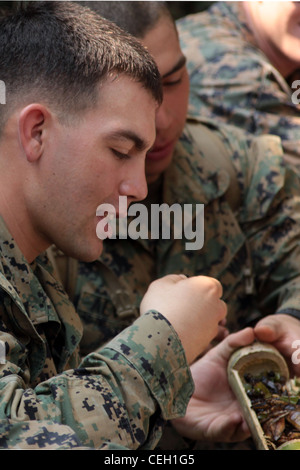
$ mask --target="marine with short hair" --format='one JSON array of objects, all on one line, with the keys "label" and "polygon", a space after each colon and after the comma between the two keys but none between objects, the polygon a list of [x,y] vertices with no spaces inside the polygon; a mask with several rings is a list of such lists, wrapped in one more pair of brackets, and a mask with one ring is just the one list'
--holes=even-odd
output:
[{"label": "marine with short hair", "polygon": [[[145,156],[155,139],[155,114],[161,99],[161,84],[157,67],[148,52],[133,38],[109,22],[71,2],[26,2],[26,7],[0,18],[0,76],[6,84],[7,102],[1,109],[0,122],[0,341],[5,344],[5,362],[0,364],[0,448],[5,449],[71,449],[75,448],[120,449],[154,448],[161,434],[163,420],[183,416],[194,388],[191,371],[188,366],[207,346],[217,332],[218,324],[226,316],[226,306],[222,299],[222,287],[216,279],[172,275],[151,284],[140,306],[141,317],[107,345],[82,358],[78,352],[83,329],[80,319],[62,286],[57,281],[45,250],[53,243],[68,255],[88,262],[100,256],[104,244],[95,234],[100,218],[95,213],[100,203],[115,203],[119,195],[125,195],[130,203],[145,197],[147,188],[144,171]],[[182,312],[187,310],[193,316],[193,327],[181,322]],[[130,149],[132,158],[127,158],[123,149]],[[209,319],[206,314],[209,304],[211,310]]]},{"label": "marine with short hair", "polygon": [[[93,263],[79,263],[79,267],[70,265],[70,272],[75,273],[69,290],[84,324],[84,333],[81,347],[86,354],[91,347],[104,343],[138,317],[138,305],[150,281],[170,273],[203,274],[219,279],[223,287],[223,297],[227,304],[228,312],[226,320],[229,331],[236,331],[248,325],[280,324],[280,328],[287,329],[287,337],[300,334],[300,308],[298,292],[300,278],[299,247],[300,228],[299,221],[299,180],[292,170],[285,167],[282,140],[277,136],[265,135],[254,137],[233,126],[225,126],[212,119],[195,116],[186,120],[189,84],[184,55],[180,47],[176,27],[165,2],[83,2],[89,7],[138,37],[155,59],[162,76],[164,100],[156,116],[156,142],[146,158],[146,174],[148,185],[148,196],[142,203],[149,209],[154,204],[204,204],[204,246],[199,250],[186,250],[187,238],[153,239],[124,239],[108,239],[101,257]],[[282,348],[278,337],[275,341]],[[269,338],[263,332],[263,339]]]}]

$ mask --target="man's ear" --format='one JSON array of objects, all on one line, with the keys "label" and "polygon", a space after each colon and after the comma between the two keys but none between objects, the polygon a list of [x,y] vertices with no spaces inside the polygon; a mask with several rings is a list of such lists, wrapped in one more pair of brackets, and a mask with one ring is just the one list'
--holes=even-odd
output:
[{"label": "man's ear", "polygon": [[19,133],[20,143],[29,162],[34,162],[38,160],[43,153],[45,141],[45,133],[48,122],[50,118],[50,114],[45,106],[38,104],[31,104],[23,108],[19,116]]}]

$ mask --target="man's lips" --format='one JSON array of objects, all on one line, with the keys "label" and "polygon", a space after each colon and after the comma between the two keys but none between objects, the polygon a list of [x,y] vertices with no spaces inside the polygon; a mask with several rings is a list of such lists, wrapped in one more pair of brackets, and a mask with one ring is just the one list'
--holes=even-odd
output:
[{"label": "man's lips", "polygon": [[166,158],[172,151],[174,146],[174,141],[172,141],[165,144],[156,146],[151,150],[147,153],[146,160],[158,160]]}]

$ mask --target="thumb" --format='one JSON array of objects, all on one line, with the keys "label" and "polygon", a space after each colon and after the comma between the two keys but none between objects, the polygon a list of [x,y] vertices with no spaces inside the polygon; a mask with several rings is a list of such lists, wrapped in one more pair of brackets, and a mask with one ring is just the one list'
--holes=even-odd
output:
[{"label": "thumb", "polygon": [[279,338],[281,333],[280,328],[280,324],[272,317],[266,317],[258,322],[256,326],[254,328],[254,332],[257,339],[261,341],[270,343],[275,341]]},{"label": "thumb", "polygon": [[184,280],[188,279],[186,275],[182,274],[169,274],[159,279],[163,279],[167,281],[173,282],[174,284],[182,280]]},{"label": "thumb", "polygon": [[211,354],[215,357],[217,357],[223,361],[227,362],[232,353],[238,348],[241,347],[246,346],[254,342],[255,337],[253,328],[248,327],[244,329],[235,333],[233,333],[228,336],[219,344],[214,348],[207,353],[207,356]]}]

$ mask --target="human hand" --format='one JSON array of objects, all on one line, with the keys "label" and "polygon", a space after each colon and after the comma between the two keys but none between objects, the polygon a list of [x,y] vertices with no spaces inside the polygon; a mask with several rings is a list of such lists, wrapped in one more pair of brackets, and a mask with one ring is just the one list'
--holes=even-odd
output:
[{"label": "human hand", "polygon": [[172,420],[173,425],[181,435],[194,440],[232,442],[237,442],[246,439],[250,434],[248,427],[244,419],[239,405],[231,389],[227,379],[227,364],[231,355],[236,348],[251,344],[254,340],[254,333],[253,329],[249,327],[226,337],[223,341],[208,352],[200,359],[191,366],[191,370],[195,385],[195,389],[192,397],[189,403],[185,417],[174,420]]},{"label": "human hand", "polygon": [[208,351],[221,342],[224,338],[228,336],[229,332],[226,326],[226,318],[224,318],[218,325],[218,330],[217,334],[210,343],[204,351],[198,357],[198,358],[203,357],[203,355],[207,353]]},{"label": "human hand", "polygon": [[157,310],[169,320],[177,333],[181,341],[189,364],[208,346],[210,342],[218,333],[218,325],[221,320],[225,318],[227,311],[226,305],[220,298],[222,295],[222,285],[215,279],[204,276],[199,276],[188,278],[183,275],[169,275],[151,283],[141,303],[140,310],[142,314],[149,310]]},{"label": "human hand", "polygon": [[292,357],[295,350],[292,346],[295,340],[300,340],[300,320],[287,314],[275,314],[273,315],[269,315],[258,322],[254,329],[255,336],[260,341],[270,343],[284,356],[290,369],[292,375],[300,376],[300,364],[294,364],[292,361]]}]

